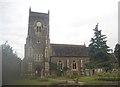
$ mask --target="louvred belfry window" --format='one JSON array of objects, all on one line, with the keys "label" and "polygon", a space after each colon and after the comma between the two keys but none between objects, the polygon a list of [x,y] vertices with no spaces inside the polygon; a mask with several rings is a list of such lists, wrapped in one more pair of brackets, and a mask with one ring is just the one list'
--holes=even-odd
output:
[{"label": "louvred belfry window", "polygon": [[41,32],[41,27],[39,26],[37,26],[37,32]]},{"label": "louvred belfry window", "polygon": [[37,27],[36,32],[41,32],[42,27],[42,23],[41,22],[37,22]]}]

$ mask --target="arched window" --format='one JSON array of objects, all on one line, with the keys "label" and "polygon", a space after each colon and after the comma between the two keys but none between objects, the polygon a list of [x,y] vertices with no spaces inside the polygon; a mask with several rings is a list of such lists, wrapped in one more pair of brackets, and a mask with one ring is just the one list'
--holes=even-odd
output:
[{"label": "arched window", "polygon": [[61,60],[59,60],[58,63],[58,67],[61,71],[63,69],[63,65]]},{"label": "arched window", "polygon": [[77,66],[75,60],[73,60],[73,69],[76,69]]},{"label": "arched window", "polygon": [[28,50],[28,54],[31,58],[33,55],[33,48],[31,47],[30,46]]},{"label": "arched window", "polygon": [[39,54],[35,54],[35,58],[34,58],[36,62],[40,62],[41,60],[41,55]]},{"label": "arched window", "polygon": [[83,60],[81,60],[81,67],[83,67]]},{"label": "arched window", "polygon": [[32,62],[29,62],[28,65],[28,72],[31,72],[32,70]]}]

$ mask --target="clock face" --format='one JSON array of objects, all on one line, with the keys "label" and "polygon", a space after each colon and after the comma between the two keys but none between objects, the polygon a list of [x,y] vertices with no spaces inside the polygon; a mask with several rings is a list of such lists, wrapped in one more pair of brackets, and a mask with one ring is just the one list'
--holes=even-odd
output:
[{"label": "clock face", "polygon": [[41,22],[37,22],[37,26],[41,26],[42,25]]}]

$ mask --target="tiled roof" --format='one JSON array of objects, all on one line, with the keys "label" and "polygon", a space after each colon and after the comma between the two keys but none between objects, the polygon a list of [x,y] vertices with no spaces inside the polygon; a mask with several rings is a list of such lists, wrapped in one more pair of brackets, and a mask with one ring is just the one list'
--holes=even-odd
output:
[{"label": "tiled roof", "polygon": [[77,56],[82,57],[87,57],[88,55],[88,48],[84,45],[77,45],[63,44],[50,44],[51,46],[52,52],[51,56],[60,56],[58,57],[63,56],[74,56],[79,57]]}]

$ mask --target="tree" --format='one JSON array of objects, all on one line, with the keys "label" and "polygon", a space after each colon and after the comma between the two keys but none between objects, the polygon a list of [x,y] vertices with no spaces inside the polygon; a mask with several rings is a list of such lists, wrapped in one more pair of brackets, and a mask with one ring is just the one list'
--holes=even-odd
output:
[{"label": "tree", "polygon": [[100,61],[107,61],[109,56],[108,55],[109,49],[107,48],[109,48],[106,43],[107,42],[106,37],[107,39],[106,35],[102,35],[101,32],[101,30],[98,30],[98,23],[95,28],[94,30],[93,28],[94,32],[94,37],[90,39],[92,40],[90,41],[91,43],[89,45],[89,52],[90,60],[91,60],[95,61],[93,60],[97,61],[95,60]]},{"label": "tree", "polygon": [[15,79],[18,79],[20,77],[21,71],[21,60],[18,56],[17,58],[17,54],[13,52],[13,50],[11,46],[6,42],[5,44],[2,44],[2,84],[5,85],[11,83],[9,82]]},{"label": "tree", "polygon": [[120,44],[116,44],[115,48],[114,53],[118,61],[120,67]]},{"label": "tree", "polygon": [[[90,68],[101,67],[106,67],[107,65],[107,67],[111,65],[107,63],[110,63],[108,62],[110,57],[109,53],[108,52],[110,51],[109,48],[106,43],[107,42],[106,37],[107,39],[106,35],[102,35],[101,32],[101,30],[98,30],[98,23],[95,28],[94,30],[93,28],[94,32],[94,36],[95,37],[91,38],[90,42],[91,42],[89,45],[89,52],[90,62],[87,66],[91,65],[90,66]],[[108,64],[108,65],[102,63],[104,62]],[[96,66],[94,65],[97,64]],[[91,63],[93,64],[90,64]]]}]

